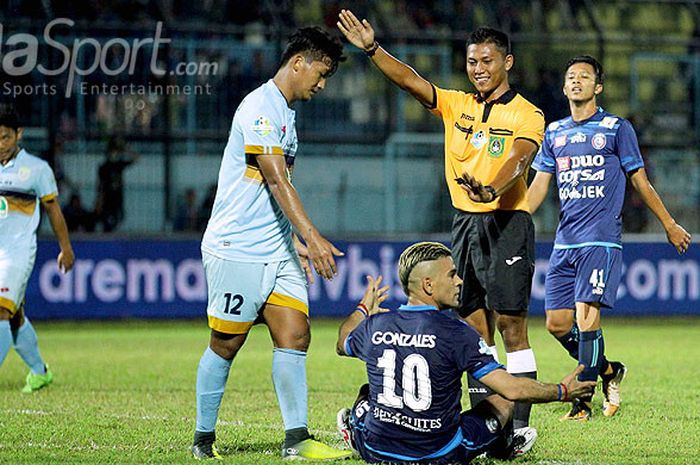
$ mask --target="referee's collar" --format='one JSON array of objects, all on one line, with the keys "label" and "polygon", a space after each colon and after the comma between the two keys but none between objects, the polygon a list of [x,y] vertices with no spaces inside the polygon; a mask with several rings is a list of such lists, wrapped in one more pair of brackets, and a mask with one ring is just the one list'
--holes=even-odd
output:
[{"label": "referee's collar", "polygon": [[[485,102],[490,105],[497,104],[506,104],[513,100],[518,93],[513,89],[509,89],[503,94],[498,98],[490,102]],[[478,103],[484,103],[485,101],[479,92],[474,93],[476,99]]]}]

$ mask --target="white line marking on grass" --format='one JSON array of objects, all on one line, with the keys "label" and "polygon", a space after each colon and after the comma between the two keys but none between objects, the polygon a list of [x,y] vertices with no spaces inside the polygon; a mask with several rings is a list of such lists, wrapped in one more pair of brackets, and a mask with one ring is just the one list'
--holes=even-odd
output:
[{"label": "white line marking on grass", "polygon": [[[164,415],[144,415],[120,414],[99,414],[103,418],[110,418],[122,420],[165,421],[181,421],[189,423],[195,420],[190,417],[175,417]],[[252,423],[239,420],[227,421],[229,420],[218,420],[216,425],[240,427],[246,427],[271,430],[279,430],[283,428],[281,425],[274,425],[266,423]],[[49,412],[40,410],[20,409],[4,409],[5,413],[18,415],[47,416],[57,415],[66,416],[72,414],[76,412]],[[320,430],[314,430],[320,433],[332,435],[337,433],[336,431]],[[554,465],[570,465],[562,463],[551,464]],[[586,465],[579,462],[574,465]]]}]

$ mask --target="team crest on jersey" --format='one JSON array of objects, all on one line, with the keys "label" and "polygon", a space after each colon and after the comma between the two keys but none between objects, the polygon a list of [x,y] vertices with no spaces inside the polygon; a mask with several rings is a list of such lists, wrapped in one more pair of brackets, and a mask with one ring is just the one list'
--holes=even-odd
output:
[{"label": "team crest on jersey", "polygon": [[6,198],[2,196],[0,196],[0,219],[4,219],[7,218],[9,210],[9,206],[8,202]]},{"label": "team crest on jersey", "polygon": [[260,115],[255,121],[251,129],[256,133],[261,136],[266,136],[272,132],[273,127],[267,117]]},{"label": "team crest on jersey", "polygon": [[31,169],[28,167],[24,166],[19,169],[18,173],[18,177],[20,181],[27,181],[30,177],[31,173]]},{"label": "team crest on jersey", "polygon": [[555,138],[554,143],[554,148],[558,148],[566,145],[567,143],[567,135],[565,134]]},{"label": "team crest on jersey", "polygon": [[486,146],[487,141],[485,132],[483,130],[479,130],[478,132],[473,135],[471,139],[471,144],[477,149],[481,149],[485,144]]},{"label": "team crest on jersey", "polygon": [[494,158],[498,158],[502,156],[504,152],[505,138],[496,136],[490,136],[488,146],[488,154]]},{"label": "team crest on jersey", "polygon": [[606,138],[605,134],[601,133],[596,133],[591,140],[591,143],[594,149],[598,150],[602,150],[606,145]]},{"label": "team crest on jersey", "polygon": [[566,171],[570,169],[571,167],[571,157],[568,156],[564,157],[556,158],[557,165],[558,171]]}]

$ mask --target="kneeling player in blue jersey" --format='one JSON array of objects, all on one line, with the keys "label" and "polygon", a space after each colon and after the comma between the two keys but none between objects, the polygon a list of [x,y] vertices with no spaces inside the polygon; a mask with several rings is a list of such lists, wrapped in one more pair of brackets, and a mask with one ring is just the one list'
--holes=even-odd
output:
[{"label": "kneeling player in blue jersey", "polygon": [[[596,380],[599,374],[603,381],[603,416],[613,416],[621,405],[620,386],[627,368],[620,362],[610,362],[605,358],[603,336],[600,323],[600,309],[614,306],[622,269],[621,216],[627,177],[645,203],[662,223],[669,241],[682,254],[690,247],[691,237],[670,215],[647,177],[634,130],[629,121],[607,112],[597,106],[596,96],[603,91],[603,69],[599,62],[590,56],[579,56],[567,62],[563,91],[569,101],[571,116],[550,124],[545,134],[545,138],[532,166],[538,171],[529,189],[530,210],[533,214],[545,198],[552,175],[556,175],[561,209],[560,220],[545,282],[545,306],[548,329],[579,364],[585,366],[579,380]],[[591,417],[591,396],[575,400],[572,410],[562,419],[587,420]]]},{"label": "kneeling player in blue jersey", "polygon": [[[440,243],[422,242],[408,247],[399,258],[399,277],[409,302],[395,311],[384,311],[378,307],[386,298],[387,287],[380,288],[381,278],[368,277],[369,284],[360,305],[341,325],[337,346],[338,354],[359,358],[366,363],[369,385],[364,385],[352,410],[342,409],[338,414],[338,426],[347,444],[367,462],[424,463],[466,463],[484,451],[497,458],[511,458],[523,454],[532,447],[536,435],[512,436],[513,401],[550,402],[585,395],[593,389],[596,383],[576,381],[580,368],[570,374],[559,384],[546,384],[527,378],[514,377],[495,361],[488,346],[475,330],[445,310],[458,307],[462,280],[458,275],[449,249]],[[496,392],[470,410],[461,412],[461,378],[465,371]]]}]

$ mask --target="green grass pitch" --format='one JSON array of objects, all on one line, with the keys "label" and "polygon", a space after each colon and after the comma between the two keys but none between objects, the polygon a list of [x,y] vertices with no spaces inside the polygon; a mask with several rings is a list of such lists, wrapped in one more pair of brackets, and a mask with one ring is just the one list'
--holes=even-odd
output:
[{"label": "green grass pitch", "polygon": [[[193,464],[188,452],[194,425],[194,387],[197,362],[209,337],[203,320],[195,322],[152,322],[36,323],[41,349],[56,376],[53,386],[31,395],[19,393],[27,370],[13,351],[0,369],[0,464]],[[629,374],[623,385],[623,406],[618,416],[610,419],[601,416],[598,393],[594,421],[582,424],[561,423],[558,419],[568,408],[560,403],[535,406],[532,421],[540,436],[532,452],[516,463],[545,465],[634,464],[684,465],[700,464],[700,377],[697,370],[700,357],[700,319],[649,320],[605,320],[606,353],[628,364]],[[219,448],[225,456],[224,463],[262,465],[282,462],[279,458],[283,429],[270,377],[271,343],[265,327],[256,327],[232,368],[217,430]],[[335,412],[350,404],[365,376],[361,362],[336,356],[334,350],[338,321],[314,321],[312,331],[313,338],[308,361],[308,377],[310,389],[310,428],[317,438],[339,446],[335,428]],[[545,333],[542,319],[532,319],[530,332],[542,381],[557,381],[574,366],[553,338]],[[356,465],[362,462],[353,459],[345,465]]]}]

